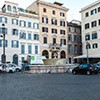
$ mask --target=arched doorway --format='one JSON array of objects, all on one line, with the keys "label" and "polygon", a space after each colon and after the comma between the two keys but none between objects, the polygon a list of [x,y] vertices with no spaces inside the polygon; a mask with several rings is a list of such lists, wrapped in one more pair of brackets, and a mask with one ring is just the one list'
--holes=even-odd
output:
[{"label": "arched doorway", "polygon": [[61,51],[60,56],[60,58],[66,58],[66,52],[65,51]]},{"label": "arched doorway", "polygon": [[42,52],[42,56],[44,56],[48,59],[49,58],[49,54],[47,50],[45,50]]},{"label": "arched doorway", "polygon": [[15,54],[13,56],[13,63],[18,65],[18,56],[19,55]]}]

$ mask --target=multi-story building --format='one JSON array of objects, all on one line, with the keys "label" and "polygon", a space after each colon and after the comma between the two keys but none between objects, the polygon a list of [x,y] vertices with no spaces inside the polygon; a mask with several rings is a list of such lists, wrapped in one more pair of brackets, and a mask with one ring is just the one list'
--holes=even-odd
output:
[{"label": "multi-story building", "polygon": [[[4,31],[6,35],[5,36],[5,50],[6,58],[6,62],[13,62],[17,64],[21,64],[23,60],[29,60],[29,57],[32,55],[36,56],[40,55],[39,37],[39,19],[38,15],[33,12],[28,11],[18,7],[18,4],[6,1],[0,12],[0,35],[4,34],[3,33],[2,28],[3,30],[3,26],[5,30]],[[0,37],[0,55],[1,57],[3,53],[3,39],[4,38]],[[2,58],[0,57],[0,62],[2,62]]]},{"label": "multi-story building", "polygon": [[39,22],[40,38],[40,51],[42,56],[46,56],[46,58],[51,58],[49,59],[56,58],[67,58],[67,22],[66,24],[67,17],[67,13],[68,9],[62,6],[62,4],[58,2],[50,3],[39,0],[36,0],[36,1],[32,3],[28,8],[27,6],[27,10],[29,10],[35,12],[39,15]]},{"label": "multi-story building", "polygon": [[[80,12],[81,12],[82,26],[82,36],[83,52],[83,56],[86,55],[87,55],[87,48],[88,50],[89,58],[97,58],[97,60],[100,60],[100,0],[99,0],[95,2],[83,8],[82,8]],[[94,61],[94,60],[95,59],[91,60]]]},{"label": "multi-story building", "polygon": [[74,57],[77,56],[81,55],[82,53],[82,49],[81,36],[81,22],[76,20],[72,20],[72,21],[67,23],[68,28],[67,26],[68,30],[67,28],[68,38],[68,59],[69,63],[74,63]]}]

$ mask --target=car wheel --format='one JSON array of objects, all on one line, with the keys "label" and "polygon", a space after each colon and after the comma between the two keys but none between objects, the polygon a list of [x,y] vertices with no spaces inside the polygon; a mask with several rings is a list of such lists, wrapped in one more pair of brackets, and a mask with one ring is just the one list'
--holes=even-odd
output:
[{"label": "car wheel", "polygon": [[13,71],[11,70],[9,70],[9,73],[13,73]]},{"label": "car wheel", "polygon": [[75,75],[76,73],[76,71],[71,72]]},{"label": "car wheel", "polygon": [[16,71],[18,72],[22,71],[21,70],[17,68]]},{"label": "car wheel", "polygon": [[2,73],[2,70],[0,70],[0,73]]},{"label": "car wheel", "polygon": [[91,74],[90,71],[87,71],[86,74],[89,75]]}]

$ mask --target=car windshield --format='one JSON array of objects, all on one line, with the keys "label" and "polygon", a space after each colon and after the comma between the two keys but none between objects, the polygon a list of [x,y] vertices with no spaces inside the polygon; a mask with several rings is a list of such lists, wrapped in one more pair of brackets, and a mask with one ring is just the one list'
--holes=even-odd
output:
[{"label": "car windshield", "polygon": [[97,64],[94,64],[95,67],[100,67],[100,63],[95,63]]},{"label": "car windshield", "polygon": [[92,66],[89,64],[82,64],[78,67],[82,68],[86,68]]}]

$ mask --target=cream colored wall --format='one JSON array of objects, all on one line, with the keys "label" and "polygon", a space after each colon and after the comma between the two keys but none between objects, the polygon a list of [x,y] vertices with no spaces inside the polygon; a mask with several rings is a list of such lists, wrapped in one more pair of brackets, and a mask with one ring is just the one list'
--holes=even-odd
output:
[{"label": "cream colored wall", "polygon": [[[86,44],[85,37],[86,33],[90,33],[90,37],[90,41],[88,41],[91,45],[92,48],[92,44],[94,43],[98,43],[98,48],[96,49],[92,49],[94,48],[90,49],[89,50],[89,54],[100,54],[100,26],[98,24],[98,19],[100,19],[100,12],[95,13],[97,14],[91,15],[90,14],[91,10],[95,9],[96,8],[100,7],[100,3],[87,9],[81,12],[82,24],[82,36],[83,50],[83,54],[86,54]],[[90,27],[91,27],[91,22],[96,20],[97,22],[97,26],[93,28],[91,28],[85,30],[85,27],[84,27],[86,23],[90,23]],[[97,32],[98,38],[99,39],[95,39],[93,40],[91,39],[92,37],[92,32],[95,32],[93,31]],[[89,17],[85,17],[85,13],[88,12],[89,12]]]},{"label": "cream colored wall", "polygon": [[[42,55],[42,51],[44,50],[45,49],[49,51],[49,45],[44,45],[43,42],[43,36],[47,36],[48,38],[48,44],[52,43],[52,39],[54,35],[54,34],[51,33],[51,29],[53,28],[57,29],[57,32],[59,33],[55,34],[55,35],[57,39],[56,41],[59,45],[60,43],[61,36],[60,33],[60,29],[64,29],[66,31],[66,35],[63,36],[66,38],[66,44],[67,42],[67,24],[66,27],[61,27],[60,24],[60,20],[64,20],[66,23],[67,17],[66,11],[63,11],[59,9],[50,7],[45,5],[39,4],[39,10],[40,24],[40,34],[41,32],[40,36],[40,40],[41,50],[40,48],[41,51],[40,51]],[[48,20],[48,24],[46,24],[42,23],[42,18],[43,16],[47,16]],[[57,25],[51,25],[51,20],[52,18],[56,18],[57,20]],[[48,27],[48,33],[42,33],[42,27]],[[61,17],[60,14],[60,12],[63,12],[66,16],[65,17]],[[45,13],[43,12],[43,8],[46,8],[47,10],[47,12]],[[54,15],[52,14],[52,10],[55,10],[56,14]],[[66,52],[67,54],[67,48],[63,50]]]}]

